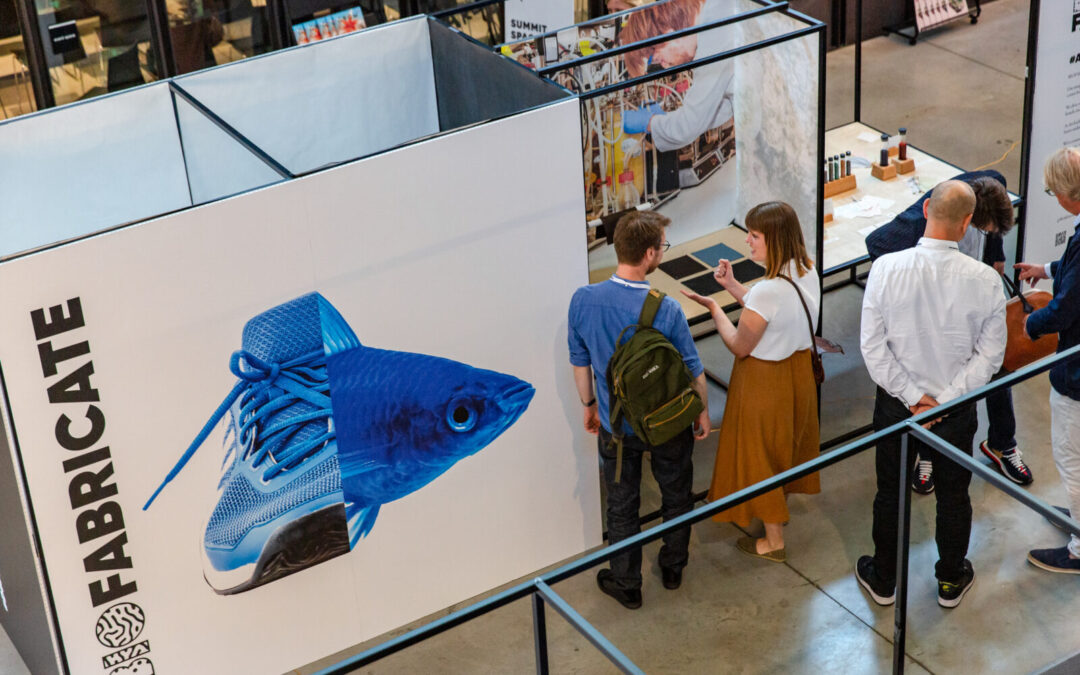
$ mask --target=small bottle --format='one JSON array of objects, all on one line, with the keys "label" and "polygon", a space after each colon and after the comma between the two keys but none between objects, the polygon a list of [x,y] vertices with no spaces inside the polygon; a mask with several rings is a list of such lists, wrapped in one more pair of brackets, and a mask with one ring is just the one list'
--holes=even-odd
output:
[{"label": "small bottle", "polygon": [[847,176],[847,173],[845,169],[845,164],[843,160],[843,152],[836,157],[838,157],[839,171],[840,175],[842,178]]},{"label": "small bottle", "polygon": [[902,127],[899,130],[898,159],[902,161],[907,159],[906,128]]},{"label": "small bottle", "polygon": [[831,183],[831,181],[835,180],[835,166],[830,156],[826,161],[827,168],[828,172],[828,179]]},{"label": "small bottle", "polygon": [[889,135],[882,132],[881,137],[882,144],[880,156],[880,166],[883,168],[889,165],[889,157],[888,153],[889,143]]},{"label": "small bottle", "polygon": [[845,170],[847,175],[851,175],[851,151],[849,150],[845,152]]}]

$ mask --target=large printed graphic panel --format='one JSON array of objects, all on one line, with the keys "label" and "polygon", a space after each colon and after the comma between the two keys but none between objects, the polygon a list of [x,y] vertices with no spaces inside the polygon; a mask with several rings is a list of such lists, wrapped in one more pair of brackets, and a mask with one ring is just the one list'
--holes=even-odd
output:
[{"label": "large printed graphic panel", "polygon": [[1062,147],[1080,147],[1080,89],[1077,85],[1080,67],[1080,2],[1064,2],[1041,2],[1038,22],[1035,86],[1030,125],[1031,135],[1028,172],[1029,182],[1026,198],[1023,260],[1034,263],[1043,263],[1059,259],[1073,233],[1073,217],[1060,207],[1056,198],[1043,192],[1043,163],[1056,150]]},{"label": "large printed graphic panel", "polygon": [[[583,431],[565,347],[566,302],[587,274],[580,243],[579,126],[577,101],[569,101],[2,265],[0,283],[19,278],[19,291],[0,298],[0,351],[19,456],[26,470],[68,665],[73,673],[167,672],[274,673],[303,665],[601,543],[597,464]],[[479,160],[510,146],[551,168],[531,182],[516,181],[497,164]],[[427,463],[440,467],[409,484],[393,471]]]}]

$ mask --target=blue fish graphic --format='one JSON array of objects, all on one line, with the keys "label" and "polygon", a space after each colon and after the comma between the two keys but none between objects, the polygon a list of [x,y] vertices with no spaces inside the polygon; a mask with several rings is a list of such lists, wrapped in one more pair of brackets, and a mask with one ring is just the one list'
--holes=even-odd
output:
[{"label": "blue fish graphic", "polygon": [[425,354],[386,350],[363,346],[335,308],[320,296],[320,310],[335,434],[351,545],[370,532],[382,505],[411,494],[443,474],[458,461],[483,449],[515,422],[527,408],[536,390],[516,377]]}]

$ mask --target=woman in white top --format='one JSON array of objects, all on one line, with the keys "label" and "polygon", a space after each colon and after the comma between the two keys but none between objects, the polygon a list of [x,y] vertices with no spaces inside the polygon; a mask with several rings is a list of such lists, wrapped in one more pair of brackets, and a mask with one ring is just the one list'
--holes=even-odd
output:
[{"label": "woman in white top", "polygon": [[[744,307],[737,329],[714,299],[683,291],[689,297],[709,309],[721,338],[736,357],[729,388],[709,498],[714,501],[812,459],[819,454],[819,430],[817,412],[817,389],[811,366],[812,324],[816,319],[820,302],[819,278],[807,253],[797,215],[788,203],[768,202],[751,208],[745,219],[751,259],[765,265],[766,277],[749,290],[734,278],[730,261],[720,260],[714,277]],[[786,561],[782,527],[789,518],[785,494],[820,492],[819,476],[815,473],[718,514],[714,519],[747,528],[755,516],[764,522],[765,538],[741,538],[736,544],[744,553],[778,562]]]}]

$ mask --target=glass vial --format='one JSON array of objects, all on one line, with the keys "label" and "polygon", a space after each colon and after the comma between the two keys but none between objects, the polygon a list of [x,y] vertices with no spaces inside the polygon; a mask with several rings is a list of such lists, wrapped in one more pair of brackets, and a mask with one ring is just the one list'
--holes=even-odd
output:
[{"label": "glass vial", "polygon": [[880,153],[880,166],[884,168],[889,165],[889,157],[888,153],[889,143],[889,137],[887,133],[882,133],[881,136],[882,145]]},{"label": "glass vial", "polygon": [[902,127],[899,130],[899,137],[898,156],[899,160],[907,160],[906,128]]}]

